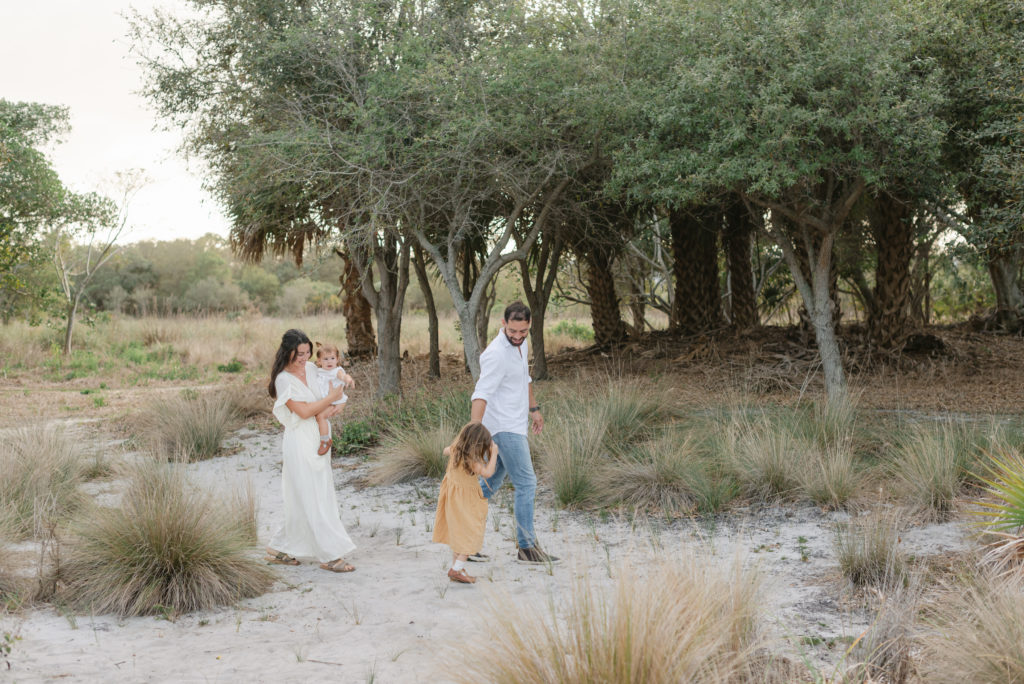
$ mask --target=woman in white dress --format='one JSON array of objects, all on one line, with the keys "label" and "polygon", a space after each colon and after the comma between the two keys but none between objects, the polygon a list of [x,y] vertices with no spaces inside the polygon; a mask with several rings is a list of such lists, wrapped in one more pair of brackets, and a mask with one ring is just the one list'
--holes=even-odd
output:
[{"label": "woman in white dress", "polygon": [[285,518],[282,526],[271,539],[267,548],[267,562],[288,565],[299,565],[298,557],[312,557],[318,560],[322,569],[334,572],[350,572],[356,568],[342,560],[343,556],[356,548],[340,520],[329,454],[317,455],[320,438],[316,418],[318,414],[333,415],[340,409],[331,402],[340,399],[345,387],[332,388],[325,397],[321,394],[317,380],[317,368],[311,361],[312,345],[308,337],[299,330],[291,329],[284,334],[274,361],[268,392],[276,401],[272,412],[284,426],[282,479]]}]

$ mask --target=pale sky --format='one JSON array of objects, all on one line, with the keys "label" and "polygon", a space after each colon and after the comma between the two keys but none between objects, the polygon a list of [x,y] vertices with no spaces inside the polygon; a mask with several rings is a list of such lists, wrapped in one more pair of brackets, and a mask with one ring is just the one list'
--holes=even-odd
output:
[{"label": "pale sky", "polygon": [[180,133],[164,131],[144,99],[135,93],[141,89],[142,74],[129,50],[125,14],[133,7],[147,14],[154,6],[172,11],[183,6],[182,0],[0,0],[0,99],[64,105],[70,108],[71,133],[48,153],[62,180],[75,191],[103,190],[115,172],[141,167],[151,182],[136,195],[128,210],[128,225],[120,243],[149,239],[195,238],[209,232],[227,236],[228,221],[213,198],[202,189],[202,164],[192,161],[190,169],[177,149],[181,140]]}]

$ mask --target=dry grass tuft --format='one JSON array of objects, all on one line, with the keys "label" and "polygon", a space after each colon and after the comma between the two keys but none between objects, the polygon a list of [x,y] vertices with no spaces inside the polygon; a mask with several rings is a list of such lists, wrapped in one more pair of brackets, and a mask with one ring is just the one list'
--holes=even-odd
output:
[{"label": "dry grass tuft", "polygon": [[937,425],[918,425],[908,430],[898,441],[890,468],[898,493],[929,517],[938,520],[948,520],[955,511],[955,501],[986,437],[976,429],[957,421],[946,421]]},{"label": "dry grass tuft", "polygon": [[133,427],[140,441],[159,457],[169,460],[180,460],[191,462],[208,459],[219,453],[222,444],[234,426],[236,418],[233,406],[224,400],[218,393],[197,395],[187,393],[154,399],[137,419]]},{"label": "dry grass tuft", "polygon": [[0,525],[10,540],[22,540],[32,537],[39,538],[60,521],[81,507],[86,499],[79,487],[90,471],[90,459],[81,449],[78,442],[61,429],[49,426],[35,425],[7,431],[0,440]]},{"label": "dry grass tuft", "polygon": [[133,472],[119,508],[95,507],[74,526],[62,566],[62,575],[66,583],[62,598],[79,610],[128,616],[151,614],[179,614],[229,604],[239,599],[258,595],[267,590],[275,578],[271,570],[251,556],[250,510],[239,507],[236,501],[204,492],[188,482],[181,467],[150,461],[141,464]]},{"label": "dry grass tuft", "polygon": [[853,585],[860,587],[867,586],[876,587],[884,591],[901,587],[906,583],[908,575],[907,561],[902,551],[898,548],[900,525],[898,517],[890,513],[872,513],[851,519],[836,526],[834,546],[840,569]]},{"label": "dry grass tuft", "polygon": [[860,490],[862,483],[862,477],[855,463],[852,451],[848,447],[837,445],[808,455],[812,457],[798,472],[797,477],[802,493],[814,503],[821,507],[835,509],[844,507]]},{"label": "dry grass tuft", "polygon": [[874,621],[852,650],[849,657],[855,664],[846,672],[846,680],[854,682],[888,682],[892,684],[902,684],[910,679],[915,670],[913,655],[918,650],[917,637],[915,628],[924,585],[919,576],[909,576],[905,585],[897,586],[880,595],[880,604]]},{"label": "dry grass tuft", "polygon": [[922,680],[939,684],[960,684],[966,682],[1024,682],[1024,593],[1019,582],[987,576],[976,577],[972,585],[956,588],[948,600],[941,603],[936,610],[937,629],[931,630],[924,640]]},{"label": "dry grass tuft", "polygon": [[703,493],[710,489],[709,478],[694,439],[688,435],[669,434],[656,441],[645,443],[601,467],[595,476],[598,501],[606,506],[621,503],[632,507],[671,512],[691,512],[704,506]]},{"label": "dry grass tuft", "polygon": [[536,455],[539,459],[542,476],[550,485],[559,504],[570,507],[588,505],[593,503],[598,494],[595,471],[599,464],[607,462],[609,455],[604,443],[607,429],[607,421],[601,406],[585,407],[571,404],[567,411],[557,412],[557,417],[549,421],[537,441]]},{"label": "dry grass tuft", "polygon": [[265,385],[257,383],[251,384],[230,385],[217,392],[218,400],[224,403],[229,407],[234,418],[239,421],[246,421],[256,418],[267,418],[271,416],[272,400],[268,397]]},{"label": "dry grass tuft", "polygon": [[381,447],[375,451],[377,461],[370,470],[368,480],[371,485],[387,485],[410,481],[422,477],[442,478],[448,464],[442,450],[451,444],[460,426],[455,425],[446,419],[442,419],[439,424],[433,427],[414,426],[406,429],[396,429],[389,433],[382,441]]},{"label": "dry grass tuft", "polygon": [[746,495],[765,500],[789,499],[796,494],[799,486],[798,472],[804,463],[813,458],[816,451],[815,445],[785,429],[781,429],[764,413],[758,416],[735,414],[723,428],[719,448],[720,455],[733,472]]},{"label": "dry grass tuft", "polygon": [[537,607],[508,599],[491,604],[484,631],[487,636],[475,647],[461,648],[453,655],[460,665],[449,672],[457,681],[506,683],[591,682],[700,683],[750,681],[766,666],[757,656],[759,611],[757,574],[736,564],[730,573],[723,573],[693,558],[654,568],[649,577],[637,579],[634,570],[624,571],[614,590],[597,590],[585,577],[578,580],[564,610],[552,604],[548,613],[538,612]]}]

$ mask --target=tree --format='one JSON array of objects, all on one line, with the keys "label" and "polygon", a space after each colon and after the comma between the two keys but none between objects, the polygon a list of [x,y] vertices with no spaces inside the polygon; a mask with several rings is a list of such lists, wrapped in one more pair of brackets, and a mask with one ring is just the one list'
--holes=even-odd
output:
[{"label": "tree", "polygon": [[51,143],[69,129],[67,108],[0,99],[0,316],[6,325],[23,308],[46,298],[47,289],[38,277],[38,268],[47,261],[42,236],[46,228],[56,221],[65,220],[74,203],[67,200],[67,191],[41,148]]},{"label": "tree", "polygon": [[[966,2],[935,0],[923,3],[922,17],[931,18],[933,40],[921,48],[942,64],[949,104],[943,113],[948,123],[943,159],[956,180],[960,195],[936,198],[937,214],[984,255],[996,297],[995,324],[1012,331],[1024,328],[1024,288],[1021,277],[1024,254],[1024,134],[1024,88],[1019,77],[1024,70],[1024,8],[1021,3],[998,0],[970,0]],[[958,216],[961,200],[966,207],[965,216]]]},{"label": "tree", "polygon": [[120,208],[110,199],[94,193],[80,195],[68,194],[63,212],[65,220],[54,228],[50,236],[52,248],[51,259],[57,275],[64,305],[65,331],[63,346],[63,355],[70,355],[77,312],[82,299],[97,271],[103,267],[117,252],[116,242],[126,224],[128,202],[139,186],[135,180],[127,180]]},{"label": "tree", "polygon": [[[771,213],[765,229],[782,250],[813,326],[830,402],[846,397],[846,381],[833,319],[834,303],[830,297],[833,245],[856,203],[867,189],[882,188],[894,178],[935,176],[944,127],[937,114],[944,101],[933,61],[914,59],[910,37],[915,29],[913,13],[888,0],[857,0],[848,3],[747,0],[706,0],[665,9],[659,35],[672,36],[672,43],[659,49],[679,52],[670,80],[646,88],[654,93],[647,107],[653,123],[650,133],[620,156],[619,172],[640,180],[643,187],[673,188],[670,199],[678,205],[726,190],[740,195],[753,213]],[[806,276],[799,267],[802,260],[810,267]]]}]

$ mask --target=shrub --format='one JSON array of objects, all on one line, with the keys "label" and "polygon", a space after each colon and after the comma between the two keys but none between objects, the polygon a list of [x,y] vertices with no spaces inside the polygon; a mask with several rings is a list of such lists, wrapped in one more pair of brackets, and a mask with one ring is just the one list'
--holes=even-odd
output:
[{"label": "shrub", "polygon": [[181,460],[192,462],[213,457],[220,451],[222,442],[228,435],[235,419],[233,406],[218,392],[207,395],[163,397],[153,400],[135,422],[135,429],[141,440],[158,456],[170,460]]},{"label": "shrub", "polygon": [[62,568],[66,586],[62,599],[79,610],[128,616],[188,612],[207,609],[264,593],[275,579],[272,571],[250,555],[251,511],[241,509],[234,498],[211,495],[189,483],[180,467],[152,461],[139,466],[131,475],[119,507],[95,507],[74,526]]},{"label": "shrub", "polygon": [[884,588],[893,588],[903,585],[907,576],[907,563],[904,555],[898,547],[899,523],[896,517],[890,514],[873,514],[856,517],[837,525],[834,540],[834,547],[841,572],[856,586],[872,586]]},{"label": "shrub", "polygon": [[0,527],[13,539],[39,537],[50,527],[80,508],[86,499],[78,487],[86,478],[91,463],[75,440],[62,430],[47,426],[36,425],[8,431],[0,440]]},{"label": "shrub", "polygon": [[736,565],[731,574],[720,572],[691,558],[655,568],[648,577],[638,577],[634,568],[623,568],[613,593],[596,590],[585,577],[577,581],[563,614],[553,602],[548,613],[522,601],[509,599],[492,603],[481,632],[486,635],[478,645],[452,652],[459,665],[450,671],[457,681],[506,683],[591,682],[699,683],[739,681],[760,665],[755,663],[759,616],[759,581],[755,574]]},{"label": "shrub", "polygon": [[367,449],[377,442],[378,436],[369,421],[365,420],[345,421],[335,433],[333,439],[333,450],[336,455],[350,455]]},{"label": "shrub", "polygon": [[566,336],[575,341],[590,342],[594,342],[594,332],[592,327],[579,323],[575,320],[561,320],[550,329],[550,334]]},{"label": "shrub", "polygon": [[960,589],[948,600],[939,605],[936,612],[937,629],[931,630],[925,641],[923,658],[922,681],[955,684],[966,682],[1024,682],[1024,654],[1021,646],[1024,642],[1024,596],[1018,582],[983,576],[977,578],[973,585]]},{"label": "shrub", "polygon": [[232,359],[228,364],[218,364],[217,369],[219,372],[226,373],[238,373],[244,370],[244,364],[237,359]]}]

